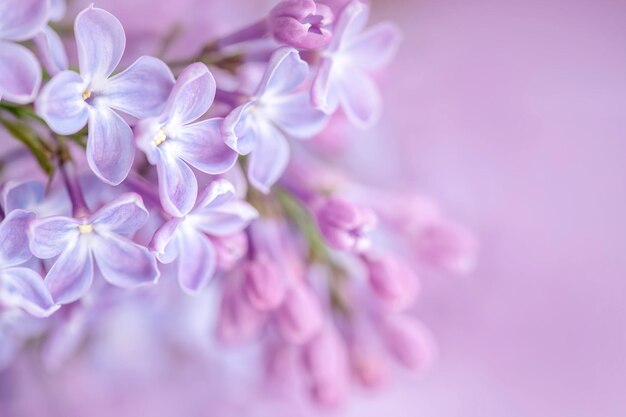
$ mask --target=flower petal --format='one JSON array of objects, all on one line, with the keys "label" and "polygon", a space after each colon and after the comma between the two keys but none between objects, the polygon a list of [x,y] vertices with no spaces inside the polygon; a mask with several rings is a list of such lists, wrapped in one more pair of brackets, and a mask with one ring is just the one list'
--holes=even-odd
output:
[{"label": "flower petal", "polygon": [[31,38],[42,29],[46,22],[48,13],[48,5],[46,1],[36,0],[4,0],[0,2],[0,39],[16,41],[23,41]]},{"label": "flower petal", "polygon": [[223,122],[222,131],[225,137],[225,143],[239,154],[246,155],[252,151],[256,145],[256,133],[255,129],[256,117],[252,114],[252,110],[255,104],[252,102],[247,102],[231,111],[226,117]]},{"label": "flower petal", "polygon": [[128,288],[132,288],[156,282],[159,276],[155,257],[145,248],[127,239],[110,234],[95,237],[92,247],[94,256],[99,269],[105,279],[110,283],[117,286]]},{"label": "flower petal", "polygon": [[109,106],[138,118],[144,118],[158,115],[163,109],[174,82],[174,77],[168,66],[162,61],[154,57],[142,56],[124,71],[111,78],[107,81],[101,97]]},{"label": "flower petal", "polygon": [[345,52],[349,57],[350,63],[367,70],[376,70],[385,66],[393,57],[397,51],[401,38],[400,30],[395,25],[385,22],[370,28],[355,39],[345,46]]},{"label": "flower petal", "polygon": [[31,258],[31,252],[29,248],[28,229],[29,224],[35,217],[34,213],[23,210],[14,210],[8,214],[4,220],[0,224],[0,267],[8,267],[21,264]]},{"label": "flower petal", "polygon": [[88,120],[89,112],[87,103],[82,99],[82,95],[87,85],[80,75],[72,71],[62,71],[55,76],[42,88],[41,92],[36,101],[35,106],[38,115],[42,117],[54,132],[64,135],[74,134],[84,127]]},{"label": "flower petal", "polygon": [[156,231],[151,241],[149,246],[153,252],[155,252],[157,258],[160,262],[165,264],[173,262],[178,256],[178,247],[177,232],[183,220],[179,218],[173,218],[167,222]]},{"label": "flower petal", "polygon": [[248,176],[251,184],[261,192],[268,193],[271,187],[280,177],[288,164],[290,151],[288,144],[282,133],[268,123],[264,123],[259,126],[257,140],[257,145],[249,158],[248,171]]},{"label": "flower petal", "polygon": [[57,256],[65,249],[70,246],[74,246],[80,235],[78,228],[78,223],[75,219],[59,216],[55,216],[46,218],[34,220],[29,227],[30,249],[35,256],[41,259],[48,259]]},{"label": "flower petal", "polygon": [[323,58],[313,79],[311,90],[311,102],[313,106],[327,114],[331,114],[335,112],[339,105],[339,97],[336,86],[336,77],[334,74],[333,61],[329,58]]},{"label": "flower petal", "polygon": [[225,144],[220,128],[222,124],[223,119],[219,118],[214,118],[189,125],[181,127],[168,145],[174,150],[179,157],[197,169],[206,173],[215,175],[223,173],[229,170],[236,162],[238,154]]},{"label": "flower petal", "polygon": [[17,209],[32,210],[43,201],[45,192],[43,184],[41,182],[32,180],[18,182],[16,181],[7,181],[2,187],[0,193],[0,205],[3,209],[5,213],[9,213]]},{"label": "flower petal", "polygon": [[267,68],[256,94],[257,97],[268,97],[284,95],[291,92],[304,82],[308,75],[309,71],[308,64],[300,58],[299,52],[293,48],[285,47],[277,50],[271,57]]},{"label": "flower petal", "polygon": [[75,20],[74,29],[77,44],[80,73],[92,88],[96,88],[111,75],[119,63],[124,52],[126,39],[123,27],[117,18],[110,13],[102,9],[96,8],[92,5],[79,13]]},{"label": "flower petal", "polygon": [[258,213],[256,209],[246,202],[237,198],[232,184],[225,180],[218,180],[212,182],[198,199],[199,202],[198,207],[187,216],[187,222],[193,225],[196,229],[213,236],[230,236],[245,229],[252,220],[258,217]]},{"label": "flower petal", "polygon": [[199,63],[195,63],[190,65],[181,73],[172,90],[164,110],[164,122],[167,127],[175,128],[182,125],[190,123],[194,121],[207,112],[213,102],[215,96],[216,84],[215,80],[206,65]]},{"label": "flower petal", "polygon": [[345,46],[351,44],[360,34],[365,27],[369,18],[369,6],[360,1],[352,1],[344,7],[336,21],[333,33],[333,37],[331,43],[328,48],[329,53],[336,52],[345,48]]},{"label": "flower petal", "polygon": [[341,78],[337,85],[338,86],[341,105],[349,120],[358,127],[364,129],[370,127],[378,121],[382,112],[382,107],[380,93],[377,86],[371,78],[355,68],[348,72],[341,74]]},{"label": "flower petal", "polygon": [[21,308],[30,314],[37,317],[48,317],[60,307],[54,303],[50,294],[44,284],[42,277],[34,271],[27,268],[18,267],[4,269],[0,271],[0,303],[10,306]]},{"label": "flower petal", "polygon": [[186,230],[179,237],[178,277],[179,283],[185,292],[196,293],[205,288],[213,276],[216,268],[216,256],[215,251],[208,238],[199,233],[192,230]]},{"label": "flower petal", "polygon": [[281,100],[277,100],[264,106],[263,112],[282,130],[288,135],[296,138],[307,139],[317,134],[323,130],[328,121],[327,115],[321,111],[314,108],[311,104],[310,94],[309,91],[285,97]]},{"label": "flower petal", "polygon": [[90,222],[99,230],[105,230],[109,232],[125,235],[130,235],[134,233],[145,224],[149,216],[148,212],[144,206],[142,198],[137,193],[126,193],[117,198],[100,209],[90,217]]},{"label": "flower petal", "polygon": [[35,98],[41,84],[42,78],[41,68],[34,54],[26,48],[24,46],[9,42],[0,41],[0,90],[5,100],[21,104],[26,104],[32,102]]},{"label": "flower petal", "polygon": [[45,284],[50,292],[55,303],[60,304],[68,304],[82,297],[89,289],[93,281],[93,260],[87,243],[84,239],[77,239],[64,250],[50,269],[45,279]]},{"label": "flower petal", "polygon": [[106,107],[102,106],[90,109],[87,151],[87,160],[90,167],[97,176],[105,182],[114,185],[120,184],[127,176],[133,163],[135,150],[132,131],[126,122],[117,113]]},{"label": "flower petal", "polygon": [[50,75],[55,75],[60,72],[68,69],[68,58],[62,41],[58,34],[53,29],[47,26],[33,39],[38,48],[42,63]]},{"label": "flower petal", "polygon": [[160,160],[157,163],[157,170],[159,181],[159,190],[160,200],[163,207],[168,213],[174,216],[181,217],[188,213],[192,208],[195,202],[198,188],[197,181],[191,169],[184,161],[175,156],[162,151]]}]

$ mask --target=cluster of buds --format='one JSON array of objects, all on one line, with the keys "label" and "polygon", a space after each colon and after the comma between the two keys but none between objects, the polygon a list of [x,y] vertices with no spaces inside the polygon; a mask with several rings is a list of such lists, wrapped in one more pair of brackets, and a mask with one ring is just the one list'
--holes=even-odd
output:
[{"label": "cluster of buds", "polygon": [[[412,311],[420,288],[418,272],[436,269],[465,273],[473,264],[477,244],[465,229],[449,221],[429,199],[368,188],[318,158],[312,138],[333,133],[328,123],[344,120],[365,129],[377,122],[383,105],[372,75],[390,62],[400,40],[398,30],[388,22],[366,28],[369,6],[360,1],[283,0],[262,21],[207,44],[198,55],[176,63],[145,55],[118,71],[125,49],[125,31],[117,17],[92,5],[75,16],[73,34],[77,49],[77,66],[70,67],[63,41],[47,23],[66,19],[63,1],[0,0],[0,181],[0,366],[9,366],[24,348],[40,348],[42,360],[49,369],[58,369],[75,354],[76,347],[106,316],[106,312],[126,305],[149,306],[144,314],[173,314],[192,299],[204,299],[216,312],[215,319],[203,324],[209,338],[212,325],[216,339],[225,344],[256,343],[263,347],[267,378],[285,383],[287,374],[307,381],[313,399],[329,406],[343,401],[352,380],[370,388],[386,381],[392,359],[411,370],[427,368],[436,355],[434,338]],[[255,78],[248,69],[260,63],[263,71]]]}]

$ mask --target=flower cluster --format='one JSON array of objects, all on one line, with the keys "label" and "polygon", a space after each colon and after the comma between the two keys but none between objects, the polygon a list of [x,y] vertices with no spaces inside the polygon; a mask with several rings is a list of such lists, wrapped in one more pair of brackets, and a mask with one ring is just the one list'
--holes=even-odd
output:
[{"label": "flower cluster", "polygon": [[370,388],[384,382],[391,366],[389,357],[408,368],[423,369],[437,354],[433,337],[412,311],[421,286],[418,275],[437,270],[464,272],[473,266],[477,243],[463,227],[447,219],[433,202],[425,197],[365,187],[325,160],[319,148],[337,135],[332,126],[348,122],[362,129],[375,125],[381,114],[381,98],[373,75],[389,63],[400,40],[399,31],[389,22],[367,27],[369,5],[358,0],[346,1],[282,0],[260,22],[206,44],[196,57],[170,63],[151,56],[138,57],[129,67],[120,68],[126,45],[125,29],[114,15],[93,5],[79,12],[72,23],[78,66],[70,66],[64,40],[51,28],[67,17],[63,1],[0,0],[0,122],[2,129],[0,219],[0,365],[7,367],[29,340],[41,339],[43,361],[50,369],[63,366],[100,316],[119,305],[152,303],[172,315],[191,298],[204,298],[217,314],[214,320],[203,325],[223,344],[255,343],[261,346],[266,378],[285,382],[290,376],[306,381],[316,402],[335,405],[344,399],[352,380]]}]

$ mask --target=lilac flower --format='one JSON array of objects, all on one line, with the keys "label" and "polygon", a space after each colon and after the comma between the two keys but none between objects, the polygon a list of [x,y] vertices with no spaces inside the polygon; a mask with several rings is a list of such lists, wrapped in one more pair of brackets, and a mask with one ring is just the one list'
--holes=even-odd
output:
[{"label": "lilac flower", "polygon": [[400,258],[389,254],[379,255],[366,254],[362,256],[367,268],[369,284],[376,296],[383,306],[391,310],[399,311],[407,309],[415,300],[419,291],[419,281],[413,269],[405,262]]},{"label": "lilac flower", "polygon": [[196,293],[202,290],[208,284],[216,269],[216,250],[207,235],[220,236],[232,235],[244,229],[258,214],[254,208],[244,201],[235,198],[235,191],[231,183],[225,180],[218,180],[211,183],[198,198],[194,208],[185,216],[174,218],[164,224],[155,234],[151,246],[157,254],[157,258],[163,263],[170,263],[177,260],[178,266],[178,278],[181,288],[189,293]]},{"label": "lilac flower", "polygon": [[270,188],[284,172],[289,159],[289,147],[284,135],[303,139],[311,137],[320,131],[325,125],[327,118],[323,113],[311,108],[309,92],[297,90],[308,76],[308,65],[300,57],[297,50],[290,48],[281,48],[275,52],[271,58],[267,69],[255,95],[247,102],[233,110],[225,119],[223,128],[226,135],[226,143],[233,149],[243,155],[251,153],[248,165],[248,176],[252,185],[263,192],[268,192]]},{"label": "lilac flower", "polygon": [[276,40],[290,46],[305,49],[315,49],[327,46],[332,37],[331,32],[325,27],[332,22],[333,14],[329,7],[323,4],[318,4],[313,0],[283,0],[274,7],[270,12],[268,19],[268,25],[270,31]]},{"label": "lilac flower", "polygon": [[387,64],[396,51],[400,38],[398,28],[388,23],[381,23],[362,32],[369,16],[369,7],[358,0],[354,0],[345,7],[336,21],[332,41],[326,50],[322,52],[323,58],[320,63],[312,87],[312,100],[315,107],[331,114],[341,105],[348,118],[356,125],[363,128],[369,127],[378,120],[381,112],[381,103],[380,94],[376,85],[367,73],[381,68]]},{"label": "lilac flower", "polygon": [[[61,71],[68,69],[68,58],[62,41],[59,35],[48,24],[32,39],[37,46],[42,63],[50,75],[54,76]],[[48,16],[48,21],[60,22],[65,15],[67,6],[64,0],[50,0],[50,4]]]},{"label": "lilac flower", "polygon": [[159,274],[154,256],[145,248],[131,241],[128,237],[139,229],[149,218],[140,196],[133,193],[126,193],[88,217],[79,219],[60,216],[47,217],[33,221],[30,228],[30,247],[34,255],[42,259],[58,257],[48,272],[45,281],[55,301],[61,304],[69,303],[78,299],[85,294],[91,285],[94,275],[94,259],[103,278],[113,285],[130,288],[156,282]]},{"label": "lilac flower", "polygon": [[386,346],[399,363],[411,369],[424,370],[428,368],[436,359],[437,355],[437,346],[434,337],[428,328],[422,323],[410,316],[406,315],[392,315],[383,319],[380,324],[381,330]]},{"label": "lilac flower", "polygon": [[37,112],[57,134],[75,134],[88,123],[87,161],[94,173],[105,182],[116,185],[126,178],[134,158],[134,148],[132,131],[127,123],[115,110],[140,118],[150,117],[160,112],[173,83],[173,77],[167,66],[156,58],[143,56],[123,72],[110,77],[120,61],[125,47],[125,35],[121,23],[110,13],[92,6],[84,10],[77,16],[74,27],[77,44],[80,73],[65,71],[58,73],[43,89],[36,103]]},{"label": "lilac flower", "polygon": [[198,118],[208,111],[214,99],[216,87],[215,81],[205,64],[195,63],[186,68],[181,74],[174,87],[160,116],[143,120],[136,127],[137,146],[145,153],[150,163],[157,166],[161,202],[164,209],[174,216],[183,216],[191,210],[198,192],[197,181],[189,165],[209,174],[220,174],[231,168],[236,161],[237,154],[225,145],[220,129],[223,119],[215,118],[195,122]]},{"label": "lilac flower", "polygon": [[284,338],[289,342],[295,344],[300,344],[305,343],[315,336],[322,327],[323,321],[323,312],[319,301],[312,289],[306,284],[298,282],[293,282],[287,290],[284,300],[277,312],[276,317],[277,324]]},{"label": "lilac flower", "polygon": [[373,228],[376,222],[376,217],[373,211],[366,208],[360,207],[341,198],[333,197],[324,201],[316,211],[316,216],[320,231],[330,246],[342,250],[352,250],[359,251],[365,249],[369,246],[368,231]]},{"label": "lilac flower", "polygon": [[282,302],[284,298],[286,288],[280,273],[279,267],[268,256],[258,256],[257,258],[249,262],[246,267],[245,276],[244,291],[250,304],[259,311],[268,311],[277,308]]},{"label": "lilac flower", "polygon": [[44,27],[48,12],[48,5],[46,1],[36,0],[0,0],[0,98],[20,104],[30,103],[34,100],[39,89],[42,79],[41,67],[33,53],[23,46],[15,43],[31,39]]},{"label": "lilac flower", "polygon": [[29,268],[17,266],[29,260],[32,256],[28,246],[28,239],[27,232],[28,224],[36,217],[33,213],[20,209],[11,211],[0,224],[0,306],[21,308],[32,315],[40,317],[48,316],[58,309],[39,274]]}]

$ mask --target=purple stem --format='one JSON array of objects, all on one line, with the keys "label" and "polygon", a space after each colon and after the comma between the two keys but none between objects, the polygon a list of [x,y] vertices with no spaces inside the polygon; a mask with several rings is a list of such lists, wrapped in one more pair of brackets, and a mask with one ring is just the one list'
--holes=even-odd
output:
[{"label": "purple stem", "polygon": [[86,217],[91,213],[86,203],[75,172],[71,163],[66,161],[66,162],[60,164],[59,168],[65,185],[69,195],[72,204],[73,216],[76,218],[81,218]]},{"label": "purple stem", "polygon": [[216,51],[223,48],[237,44],[262,38],[268,34],[268,28],[265,20],[262,20],[251,25],[216,40],[207,46],[204,51],[209,52]]}]

